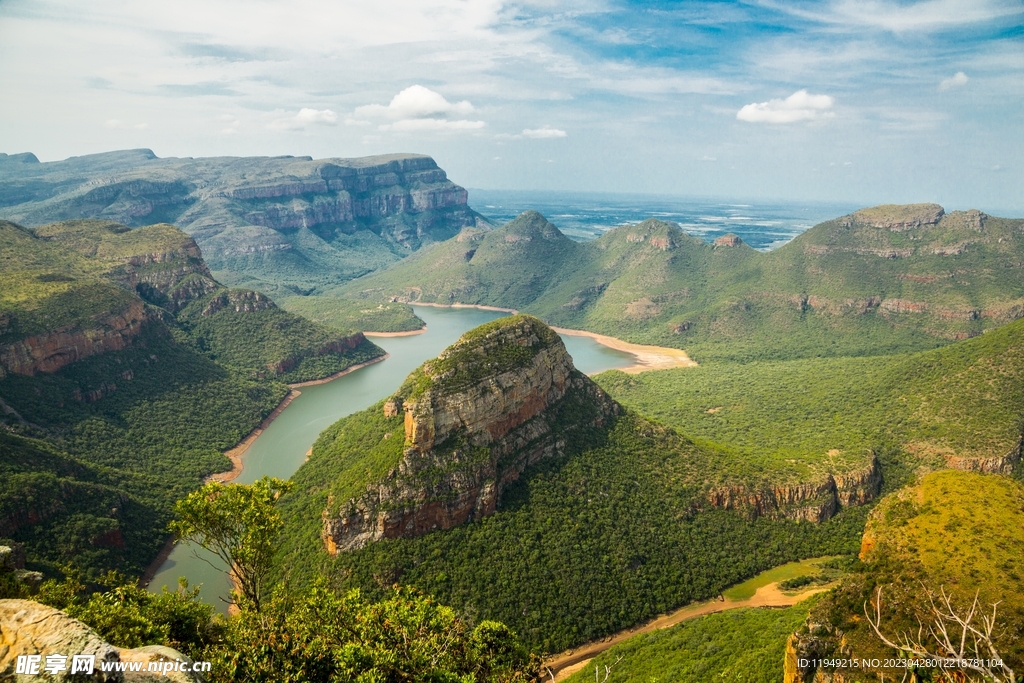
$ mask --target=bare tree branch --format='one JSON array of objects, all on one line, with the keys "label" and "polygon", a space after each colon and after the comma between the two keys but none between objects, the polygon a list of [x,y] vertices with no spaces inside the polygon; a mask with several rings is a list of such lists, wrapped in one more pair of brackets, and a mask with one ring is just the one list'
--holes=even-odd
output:
[{"label": "bare tree branch", "polygon": [[[927,591],[931,621],[926,625],[920,621],[917,636],[913,639],[907,631],[896,637],[886,636],[882,630],[882,587],[878,586],[876,595],[873,618],[867,601],[864,605],[865,616],[876,635],[884,644],[912,658],[936,663],[948,679],[947,670],[971,671],[994,683],[1017,683],[1015,673],[1004,661],[993,642],[998,603],[993,603],[991,616],[979,613],[979,594],[977,593],[965,614],[961,615],[954,606],[950,595],[941,586],[939,601],[931,590]],[[925,631],[937,647],[930,649],[925,641]],[[980,617],[980,626],[974,617]]]}]

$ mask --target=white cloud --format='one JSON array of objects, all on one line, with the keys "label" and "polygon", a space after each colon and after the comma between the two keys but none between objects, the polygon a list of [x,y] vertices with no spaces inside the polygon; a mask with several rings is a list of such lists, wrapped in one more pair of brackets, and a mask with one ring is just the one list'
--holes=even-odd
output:
[{"label": "white cloud", "polygon": [[387,106],[374,104],[358,107],[355,111],[356,116],[385,117],[396,119],[411,119],[432,117],[451,114],[463,116],[473,112],[474,108],[470,102],[465,100],[455,103],[448,102],[444,96],[421,85],[413,85],[396,94]]},{"label": "white cloud", "polygon": [[1021,13],[1020,4],[1014,0],[921,0],[917,2],[906,3],[883,0],[835,0],[822,9],[806,10],[795,3],[776,2],[769,0],[763,4],[794,15],[828,24],[850,27],[865,26],[897,33],[912,31],[935,31],[1017,15]]},{"label": "white cloud", "polygon": [[455,131],[478,130],[486,125],[485,121],[453,120],[430,118],[411,118],[397,121],[391,124],[380,125],[378,129],[384,131],[397,131],[401,132],[418,131]]},{"label": "white cloud", "polygon": [[563,138],[567,137],[567,132],[562,130],[550,127],[546,125],[538,129],[525,129],[521,132],[523,137],[534,139],[546,139]]},{"label": "white cloud", "polygon": [[717,158],[712,156],[711,156],[706,155],[701,158],[701,161],[706,162],[717,162]]},{"label": "white cloud", "polygon": [[747,104],[736,113],[736,119],[751,122],[760,122],[777,124],[794,123],[802,121],[811,121],[834,116],[834,112],[829,111],[834,103],[833,98],[827,95],[817,95],[809,94],[806,89],[801,89],[785,99],[773,99],[766,102]]},{"label": "white cloud", "polygon": [[295,116],[278,118],[270,122],[267,126],[268,129],[275,130],[304,130],[307,125],[336,125],[337,121],[337,114],[330,109],[319,110],[308,108],[302,108]]},{"label": "white cloud", "polygon": [[309,108],[302,108],[296,116],[295,121],[301,124],[314,124],[335,125],[337,121],[337,117],[336,113],[328,109],[322,110],[317,110]]},{"label": "white cloud", "polygon": [[951,88],[963,86],[967,84],[969,80],[969,78],[964,72],[960,71],[953,76],[942,81],[939,86],[939,90],[947,90]]}]

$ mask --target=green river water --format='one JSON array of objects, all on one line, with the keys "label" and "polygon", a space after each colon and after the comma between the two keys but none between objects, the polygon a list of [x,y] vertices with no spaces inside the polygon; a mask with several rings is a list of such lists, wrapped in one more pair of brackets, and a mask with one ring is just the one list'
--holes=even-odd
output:
[{"label": "green river water", "polygon": [[[391,357],[326,383],[301,388],[300,393],[250,446],[243,455],[244,470],[235,482],[250,483],[264,476],[271,476],[287,479],[301,466],[308,451],[320,433],[340,418],[366,408],[389,395],[398,388],[407,375],[426,360],[435,357],[468,330],[507,314],[467,308],[451,309],[427,307],[415,307],[416,314],[427,323],[427,332],[413,336],[372,339],[386,350]],[[230,587],[224,566],[208,553],[197,554],[189,545],[177,545],[149,584],[150,590],[159,591],[165,586],[173,590],[179,577],[185,576],[191,585],[202,584],[202,598],[224,611]],[[632,355],[603,346],[588,337],[562,335],[563,340],[577,368],[587,374],[632,365]]]}]

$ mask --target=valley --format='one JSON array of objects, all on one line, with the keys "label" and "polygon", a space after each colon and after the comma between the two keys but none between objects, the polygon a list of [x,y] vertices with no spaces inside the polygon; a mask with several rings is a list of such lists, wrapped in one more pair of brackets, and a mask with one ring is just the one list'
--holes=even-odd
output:
[{"label": "valley", "polygon": [[[779,680],[791,652],[882,651],[851,615],[873,581],[899,586],[891,616],[902,624],[920,599],[890,567],[902,561],[927,585],[978,586],[994,601],[1015,581],[1020,540],[980,523],[972,490],[983,491],[1009,515],[1020,489],[1024,361],[1020,243],[1024,222],[922,204],[868,208],[822,223],[767,254],[726,235],[709,244],[657,219],[615,228],[588,242],[571,241],[539,213],[526,212],[501,228],[475,222],[424,237],[391,264],[359,277],[335,275],[308,291],[282,280],[266,291],[226,287],[195,239],[166,223],[133,228],[106,220],[70,220],[29,228],[0,222],[0,396],[4,413],[0,543],[26,549],[28,566],[56,578],[72,564],[90,582],[110,568],[138,576],[163,545],[175,502],[211,479],[249,486],[270,475],[290,482],[273,504],[282,524],[268,572],[285,603],[327,590],[384,605],[396,585],[422,592],[470,620],[497,620],[535,655],[567,651],[558,668],[587,659],[618,667],[612,681],[635,681],[660,669],[710,677],[737,665],[759,673],[749,680]],[[719,604],[715,596],[768,570],[826,554],[850,569],[838,583],[782,594],[773,581]],[[208,604],[220,606],[231,588],[223,564],[208,566],[183,543],[161,560],[149,589],[170,588],[184,575]],[[934,560],[943,546],[910,537],[918,522],[989,550],[952,564]],[[728,633],[770,662],[754,663],[735,650],[710,669],[696,642]],[[231,270],[230,282],[271,283],[275,267],[265,262],[252,271]],[[836,672],[796,672],[786,664],[786,682],[832,675]],[[1004,638],[999,647],[1016,664],[1021,654]],[[1005,629],[1022,623],[1011,599]],[[787,608],[774,613],[742,608],[769,604]],[[65,203],[33,204],[41,216]],[[649,620],[666,630],[631,632]],[[401,157],[384,164],[427,164]]]}]

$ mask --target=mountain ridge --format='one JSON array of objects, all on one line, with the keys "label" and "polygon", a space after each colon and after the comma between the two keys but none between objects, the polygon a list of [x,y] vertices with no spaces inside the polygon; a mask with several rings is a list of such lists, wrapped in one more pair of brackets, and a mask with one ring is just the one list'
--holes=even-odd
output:
[{"label": "mountain ridge", "polygon": [[393,154],[352,159],[297,157],[158,158],[151,150],[128,150],[42,163],[9,159],[0,164],[0,216],[32,226],[70,219],[101,218],[137,227],[157,223],[173,223],[196,239],[213,271],[229,285],[244,285],[274,293],[300,293],[343,281],[396,260],[426,244],[451,237],[466,225],[488,226],[488,221],[468,207],[466,190],[452,183],[429,155]]}]

